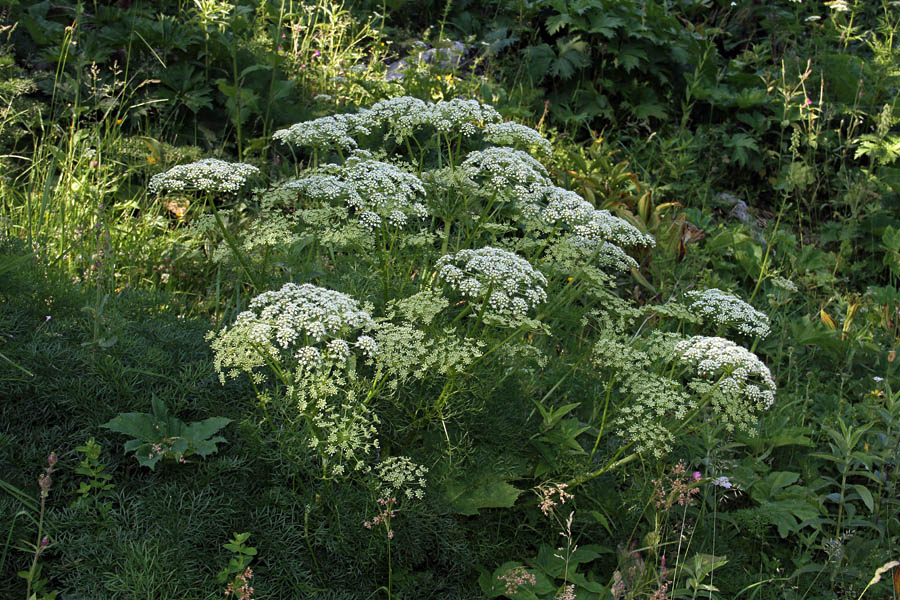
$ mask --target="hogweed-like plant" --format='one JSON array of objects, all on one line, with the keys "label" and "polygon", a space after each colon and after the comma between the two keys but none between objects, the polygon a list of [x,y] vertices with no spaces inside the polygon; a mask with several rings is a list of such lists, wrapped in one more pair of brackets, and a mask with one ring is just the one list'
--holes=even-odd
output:
[{"label": "hogweed-like plant", "polygon": [[223,384],[226,376],[232,378],[243,372],[250,373],[256,383],[266,379],[257,369],[270,366],[277,376],[288,388],[303,387],[303,374],[345,366],[353,354],[370,355],[377,349],[371,336],[357,333],[374,327],[374,323],[369,313],[361,309],[357,302],[345,294],[313,285],[288,283],[278,290],[265,292],[252,299],[247,310],[240,313],[232,325],[208,336],[215,355],[215,367]]},{"label": "hogweed-like plant", "polygon": [[505,122],[503,123],[490,123],[485,127],[483,137],[486,142],[496,146],[508,146],[526,150],[536,147],[542,155],[547,155],[551,154],[552,147],[549,141],[533,128],[514,122]]},{"label": "hogweed-like plant", "polygon": [[[379,420],[366,404],[384,380],[369,381],[368,396],[360,400],[350,384],[361,381],[356,372],[356,363],[373,359],[378,351],[377,341],[366,333],[376,327],[372,317],[354,300],[345,294],[313,285],[287,283],[281,289],[262,293],[252,299],[247,310],[239,314],[232,325],[208,335],[215,357],[215,367],[222,382],[243,373],[249,374],[255,387],[267,381],[266,372],[274,373],[284,395],[303,420],[308,447],[316,451],[321,458],[323,479],[346,475],[346,463],[354,470],[365,469],[365,456],[378,447],[375,427]],[[269,397],[258,391],[261,402]]]},{"label": "hogweed-like plant", "polygon": [[[538,160],[525,152],[507,147],[490,147],[483,150],[477,150],[469,153],[460,165],[463,173],[480,187],[491,202],[499,201],[503,204],[516,204],[521,207],[540,201],[543,197],[545,188],[551,184],[547,170]],[[490,202],[485,209],[490,210],[491,206]]]},{"label": "hogweed-like plant", "polygon": [[274,140],[291,146],[304,146],[319,149],[335,148],[338,152],[353,149],[359,146],[353,136],[366,131],[359,129],[363,121],[357,114],[339,114],[319,118],[309,121],[298,123],[288,128],[276,131],[272,136]]},{"label": "hogweed-like plant", "polygon": [[762,412],[769,409],[775,402],[776,385],[768,368],[750,351],[724,338],[696,336],[678,343],[675,348],[679,361],[695,367],[700,378],[691,380],[687,386],[708,400],[716,413],[720,415],[729,431],[738,428],[749,431]]}]

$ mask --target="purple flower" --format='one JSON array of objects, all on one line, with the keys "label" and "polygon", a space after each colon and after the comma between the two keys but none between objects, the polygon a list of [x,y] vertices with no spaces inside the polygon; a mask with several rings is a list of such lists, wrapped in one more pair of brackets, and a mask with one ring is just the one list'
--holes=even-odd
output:
[{"label": "purple flower", "polygon": [[699,481],[702,477],[702,474],[698,471],[692,473],[692,481],[697,482],[695,481]]},{"label": "purple flower", "polygon": [[733,486],[728,477],[722,476],[715,479],[711,482],[714,486],[721,487],[725,489],[731,489]]}]

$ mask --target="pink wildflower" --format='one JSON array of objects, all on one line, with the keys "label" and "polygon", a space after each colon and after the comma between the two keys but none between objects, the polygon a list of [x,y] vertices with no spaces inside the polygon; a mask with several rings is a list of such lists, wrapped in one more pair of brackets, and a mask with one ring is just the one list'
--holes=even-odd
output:
[{"label": "pink wildflower", "polygon": [[571,584],[564,587],[556,596],[556,600],[575,600],[576,597],[574,592],[575,584]]},{"label": "pink wildflower", "polygon": [[[550,514],[554,506],[558,504],[565,504],[566,500],[573,499],[573,495],[565,491],[567,484],[562,483],[560,484],[549,484],[545,486],[538,486],[537,489],[541,498],[541,502],[539,503],[539,507],[545,516]],[[558,496],[556,499],[553,498],[554,494]]]},{"label": "pink wildflower", "polygon": [[502,575],[498,576],[498,580],[505,582],[505,592],[507,596],[515,595],[520,587],[527,584],[532,586],[536,585],[536,579],[534,575],[527,572],[522,565],[512,568]]}]

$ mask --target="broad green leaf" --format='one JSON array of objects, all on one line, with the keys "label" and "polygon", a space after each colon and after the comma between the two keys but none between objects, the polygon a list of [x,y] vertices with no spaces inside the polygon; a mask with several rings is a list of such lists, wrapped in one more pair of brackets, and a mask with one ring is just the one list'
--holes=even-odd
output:
[{"label": "broad green leaf", "polygon": [[856,484],[852,486],[857,492],[864,503],[870,512],[874,512],[874,500],[871,491],[865,486],[860,484]]},{"label": "broad green leaf", "polygon": [[476,515],[481,508],[511,508],[522,491],[507,483],[502,477],[492,474],[481,474],[478,476],[464,480],[448,481],[445,486],[445,496],[458,514],[467,515]]},{"label": "broad green leaf", "polygon": [[[567,565],[564,552],[547,544],[542,544],[539,549],[537,557],[528,563],[532,565],[553,578],[561,578],[566,571]],[[569,555],[568,568],[570,572],[574,572],[577,565],[590,563],[602,555],[614,553],[610,549],[600,545],[588,544],[590,545],[579,546]]]},{"label": "broad green leaf", "polygon": [[640,48],[632,46],[625,46],[616,53],[616,60],[623,69],[628,73],[629,73],[643,62],[648,62],[648,57],[645,51]]},{"label": "broad green leaf", "polygon": [[154,421],[151,416],[145,413],[123,413],[114,418],[101,426],[112,431],[133,437],[143,440],[151,440],[155,441],[160,439],[159,433],[154,427]]},{"label": "broad green leaf", "polygon": [[187,425],[184,429],[183,435],[190,440],[204,440],[217,433],[233,420],[222,417],[211,417],[204,420]]},{"label": "broad green leaf", "polygon": [[194,440],[192,443],[192,449],[194,453],[202,457],[210,455],[218,451],[217,444],[226,442],[227,440],[219,435],[209,440]]},{"label": "broad green leaf", "polygon": [[570,15],[566,14],[559,14],[550,16],[546,19],[545,24],[547,31],[550,35],[554,35],[572,23],[572,19]]}]

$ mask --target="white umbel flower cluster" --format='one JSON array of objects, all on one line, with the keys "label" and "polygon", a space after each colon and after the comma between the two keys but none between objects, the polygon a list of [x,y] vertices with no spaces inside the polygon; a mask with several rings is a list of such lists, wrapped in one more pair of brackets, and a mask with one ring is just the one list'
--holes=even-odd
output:
[{"label": "white umbel flower cluster", "polygon": [[343,202],[356,213],[361,223],[370,230],[376,228],[385,221],[398,228],[404,227],[410,218],[426,218],[429,213],[422,201],[426,193],[423,183],[417,176],[393,164],[378,161],[365,157],[353,156],[343,165],[326,165],[323,169],[331,174],[316,173],[288,183],[284,187],[288,189],[295,189],[313,199],[333,203],[337,201]]},{"label": "white umbel flower cluster", "polygon": [[351,186],[341,180],[338,176],[320,173],[314,173],[284,184],[283,188],[297,191],[313,200],[330,203],[341,201],[347,201],[348,197],[354,192]]},{"label": "white umbel flower cluster", "polygon": [[694,366],[701,379],[693,381],[688,385],[701,395],[709,395],[712,407],[723,417],[728,428],[738,427],[747,430],[757,421],[759,414],[773,405],[777,388],[769,370],[755,354],[727,339],[716,337],[694,336],[675,345],[675,354],[681,362]]},{"label": "white umbel flower cluster", "polygon": [[576,193],[556,186],[550,186],[543,191],[547,202],[546,206],[540,213],[541,220],[552,225],[563,225],[570,228],[590,222],[597,209],[589,202]]},{"label": "white umbel flower cluster", "polygon": [[358,114],[340,114],[323,117],[293,125],[289,128],[276,131],[273,135],[273,139],[288,145],[318,148],[326,148],[335,147],[347,149],[357,148],[357,143],[353,136],[367,133],[365,113]]},{"label": "white umbel flower cluster", "polygon": [[719,326],[730,326],[746,336],[765,338],[770,332],[769,317],[736,296],[715,288],[702,291],[690,291],[685,293],[685,298],[690,301],[688,307],[694,314]]},{"label": "white umbel flower cluster", "polygon": [[435,103],[425,102],[414,97],[404,96],[380,101],[367,110],[361,111],[353,125],[369,134],[370,130],[383,129],[387,136],[400,143],[412,136],[419,130],[429,126],[443,133],[461,133],[466,136],[471,136],[484,129],[486,125],[499,122],[501,118],[500,114],[491,106],[475,100],[455,99]]},{"label": "white umbel flower cluster", "polygon": [[638,228],[608,211],[599,209],[594,211],[590,220],[585,223],[577,225],[573,228],[576,239],[585,244],[602,241],[610,242],[620,246],[635,246],[654,247],[655,239],[651,235],[642,233]]},{"label": "white umbel flower cluster", "polygon": [[[288,283],[279,290],[266,292],[255,297],[246,311],[240,313],[232,326],[210,336],[215,357],[215,367],[224,383],[225,376],[236,377],[241,371],[250,373],[256,368],[268,365],[270,360],[277,360],[284,367],[291,365],[301,372],[313,370],[325,365],[343,364],[351,355],[351,343],[347,341],[354,331],[371,328],[374,323],[370,315],[359,307],[357,302],[345,294],[313,285]],[[378,350],[371,337],[363,335],[358,337],[352,345],[367,356]]]},{"label": "white umbel flower cluster", "polygon": [[163,191],[185,192],[198,191],[221,193],[236,193],[243,187],[248,178],[259,173],[259,168],[245,163],[235,163],[209,158],[188,164],[176,166],[163,173],[156,174],[151,178],[148,188],[151,193],[159,193]]},{"label": "white umbel flower cluster", "polygon": [[502,123],[490,123],[485,127],[483,139],[488,143],[498,146],[509,146],[527,149],[534,147],[538,148],[542,154],[550,155],[552,149],[549,141],[533,128],[514,122],[506,122]]},{"label": "white umbel flower cluster", "polygon": [[543,198],[545,189],[551,184],[547,170],[540,162],[525,152],[507,147],[491,147],[483,150],[470,152],[462,163],[461,168],[464,174],[477,185],[483,186],[487,194],[524,206],[535,204]]},{"label": "white umbel flower cluster", "polygon": [[395,210],[425,216],[424,207],[419,201],[425,194],[423,183],[417,176],[392,164],[369,159],[359,159],[352,158],[338,171],[338,177],[352,188],[353,192],[347,199],[348,205],[358,210],[371,210],[386,218]]},{"label": "white umbel flower cluster", "polygon": [[442,101],[432,105],[428,122],[440,132],[459,132],[466,136],[472,136],[489,124],[499,122],[503,119],[494,107],[476,100],[455,98],[448,101]]},{"label": "white umbel flower cluster", "polygon": [[375,469],[375,473],[378,480],[378,486],[383,497],[393,497],[403,495],[410,499],[423,499],[426,485],[425,475],[429,470],[425,467],[417,464],[407,457],[403,456],[393,456],[383,459]]},{"label": "white umbel flower cluster", "polygon": [[599,267],[619,271],[623,271],[638,267],[637,262],[624,251],[622,246],[651,246],[655,244],[654,237],[642,233],[637,227],[605,210],[599,210],[576,193],[556,186],[549,186],[543,191],[548,204],[535,215],[546,226],[575,234],[567,237],[566,242],[579,251],[580,254],[589,256]]},{"label": "white umbel flower cluster", "polygon": [[639,268],[638,262],[620,247],[612,243],[600,240],[592,240],[579,237],[574,237],[567,240],[573,247],[578,249],[584,255],[591,257],[594,264],[603,269],[621,272]]},{"label": "white umbel flower cluster", "polygon": [[523,318],[529,310],[546,301],[547,297],[546,291],[547,281],[543,274],[536,270],[524,259],[508,251],[491,247],[487,247],[476,250],[460,250],[459,252],[441,257],[436,264],[438,276],[457,292],[468,298],[486,300],[491,312],[502,315],[510,315]]},{"label": "white umbel flower cluster", "polygon": [[593,205],[574,192],[554,186],[549,186],[543,191],[548,203],[539,215],[545,223],[556,226],[565,226],[572,230],[578,243],[588,245],[604,242],[608,242],[621,246],[640,246],[651,247],[655,245],[655,239],[650,234],[645,234],[626,220],[614,215],[609,210],[594,209]]},{"label": "white umbel flower cluster", "polygon": [[376,103],[365,113],[365,121],[368,126],[374,128],[383,127],[389,137],[393,137],[398,143],[413,135],[415,130],[429,122],[431,105],[419,99],[407,96],[387,99]]},{"label": "white umbel flower cluster", "polygon": [[376,414],[363,404],[358,402],[349,402],[339,405],[317,402],[311,420],[313,434],[308,437],[307,445],[318,452],[322,461],[323,474],[328,478],[338,478],[351,474],[347,471],[364,471],[368,469],[368,455],[379,448],[376,425],[380,423]]}]

